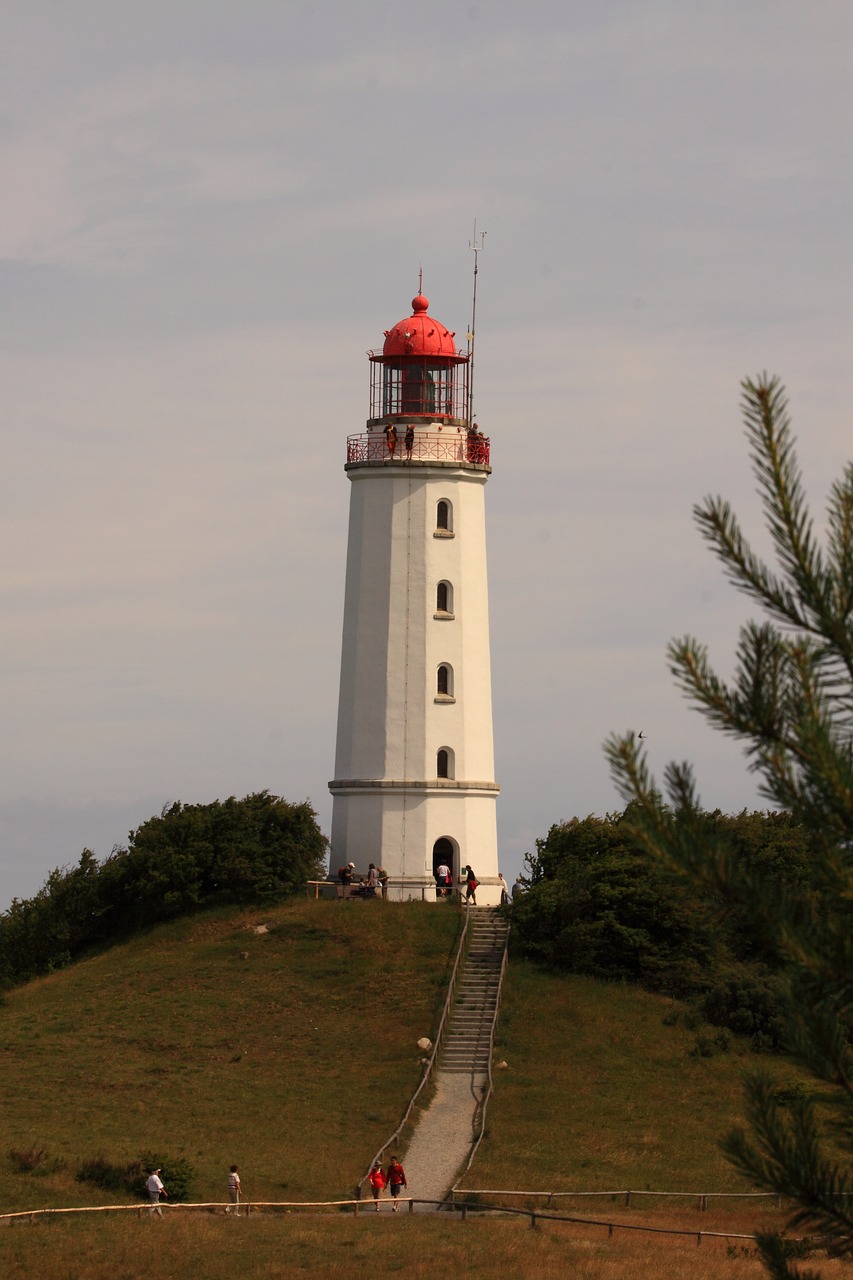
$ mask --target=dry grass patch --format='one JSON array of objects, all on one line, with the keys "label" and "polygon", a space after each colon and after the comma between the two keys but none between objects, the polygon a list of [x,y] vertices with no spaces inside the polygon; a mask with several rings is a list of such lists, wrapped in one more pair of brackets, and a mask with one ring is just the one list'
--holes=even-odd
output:
[{"label": "dry grass patch", "polygon": [[[755,1256],[731,1250],[725,1242],[705,1241],[698,1249],[694,1239],[616,1235],[610,1240],[603,1230],[545,1223],[534,1231],[520,1220],[489,1220],[374,1216],[321,1218],[259,1216],[250,1220],[183,1216],[160,1221],[76,1220],[0,1230],[0,1267],[6,1280],[147,1280],[151,1277],[204,1280],[273,1280],[310,1273],[343,1280],[375,1280],[375,1276],[399,1273],[409,1280],[433,1280],[437,1276],[457,1274],[473,1277],[513,1276],[523,1280],[564,1280],[566,1274],[581,1280],[624,1280],[625,1275],[651,1280],[758,1280],[764,1274]],[[845,1273],[837,1262],[821,1262],[823,1280],[840,1280]]]}]

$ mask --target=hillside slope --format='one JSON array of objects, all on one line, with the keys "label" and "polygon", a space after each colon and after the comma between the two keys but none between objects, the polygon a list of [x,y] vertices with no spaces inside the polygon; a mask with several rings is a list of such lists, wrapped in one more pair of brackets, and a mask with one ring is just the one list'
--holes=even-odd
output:
[{"label": "hillside slope", "polygon": [[[79,1161],[99,1155],[120,1163],[149,1150],[187,1157],[197,1170],[194,1192],[202,1198],[223,1199],[228,1165],[240,1164],[246,1193],[257,1201],[347,1196],[375,1150],[394,1129],[420,1074],[416,1039],[435,1030],[459,925],[458,913],[427,906],[300,901],[257,912],[227,909],[182,919],[7,994],[0,1012],[0,1114],[4,1164],[10,1149],[45,1148],[44,1173],[9,1173],[3,1184],[6,1208],[107,1202],[117,1198],[73,1181]],[[260,922],[269,925],[268,934],[253,933]]]},{"label": "hillside slope", "polygon": [[[460,921],[459,913],[434,906],[297,901],[260,913],[225,908],[162,927],[9,994],[0,1010],[0,1117],[8,1208],[109,1202],[117,1197],[73,1180],[79,1161],[99,1155],[119,1164],[149,1150],[189,1159],[198,1171],[193,1191],[200,1199],[223,1199],[228,1164],[240,1164],[246,1194],[255,1201],[347,1197],[373,1153],[395,1128],[420,1075],[417,1038],[435,1032]],[[637,989],[548,973],[514,960],[508,970],[496,1057],[508,1060],[510,1070],[497,1072],[485,1139],[465,1186],[510,1188],[735,1190],[742,1185],[717,1149],[720,1134],[740,1115],[742,1066],[757,1061],[733,1051],[707,1059],[690,1055],[697,1034],[671,1022],[672,1003]],[[44,1148],[48,1156],[34,1173],[17,1173],[8,1151]],[[783,1079],[793,1074],[783,1060],[763,1059]]]}]

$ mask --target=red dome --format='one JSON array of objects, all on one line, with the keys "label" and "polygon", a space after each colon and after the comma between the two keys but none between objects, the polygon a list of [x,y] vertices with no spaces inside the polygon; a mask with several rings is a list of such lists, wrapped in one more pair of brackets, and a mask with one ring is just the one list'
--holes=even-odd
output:
[{"label": "red dome", "polygon": [[430,301],[420,293],[412,301],[413,315],[407,319],[401,321],[390,330],[385,331],[384,356],[456,356],[456,350],[454,342],[455,334],[450,332],[426,313]]}]

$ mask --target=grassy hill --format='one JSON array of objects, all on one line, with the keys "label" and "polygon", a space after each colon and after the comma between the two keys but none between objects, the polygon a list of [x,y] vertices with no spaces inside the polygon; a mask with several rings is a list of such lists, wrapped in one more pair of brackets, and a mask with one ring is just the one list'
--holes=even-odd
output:
[{"label": "grassy hill", "polygon": [[[434,906],[298,901],[261,912],[224,909],[165,926],[8,994],[0,1011],[0,1114],[4,1209],[108,1203],[124,1198],[73,1180],[79,1161],[98,1155],[119,1163],[147,1150],[188,1158],[197,1170],[194,1192],[200,1199],[224,1199],[227,1167],[239,1163],[248,1197],[258,1201],[345,1198],[371,1156],[396,1126],[420,1073],[416,1039],[436,1029],[459,926],[459,913]],[[740,1183],[718,1153],[716,1138],[739,1114],[742,1056],[735,1051],[707,1058],[690,1055],[697,1034],[673,1023],[670,1002],[627,987],[544,973],[514,960],[507,975],[498,1054],[510,1067],[497,1075],[486,1138],[465,1186],[537,1189],[735,1189]],[[170,1219],[160,1237],[147,1219],[71,1219],[0,1231],[0,1270],[10,1277],[39,1274],[46,1280],[132,1280],[147,1274],[275,1277],[307,1270],[354,1277],[404,1268],[410,1280],[464,1267],[468,1275],[563,1276],[568,1260],[577,1276],[713,1276],[721,1262],[731,1280],[760,1274],[754,1259],[727,1257],[724,1248],[653,1244],[553,1226],[532,1234],[517,1221],[444,1222],[337,1216],[330,1219]],[[19,1173],[8,1152],[43,1148],[47,1156],[33,1172]],[[611,1215],[610,1201],[571,1207],[573,1212]],[[728,1219],[748,1231],[757,1214],[750,1207]],[[790,1066],[774,1061],[780,1080],[792,1076]],[[720,1224],[708,1213],[700,1225]]]},{"label": "grassy hill", "polygon": [[[45,1148],[47,1172],[4,1177],[4,1201],[9,1209],[116,1200],[73,1181],[78,1162],[99,1154],[117,1163],[149,1150],[187,1157],[198,1172],[194,1191],[203,1199],[223,1198],[228,1165],[240,1164],[247,1194],[258,1200],[332,1198],[348,1195],[374,1152],[398,1124],[403,1104],[420,1078],[418,1037],[433,1032],[459,925],[457,914],[414,905],[391,909],[380,903],[296,902],[259,913],[231,909],[185,918],[7,994],[0,1016],[0,1101],[4,1150]],[[261,922],[270,928],[263,936],[252,931]]]}]

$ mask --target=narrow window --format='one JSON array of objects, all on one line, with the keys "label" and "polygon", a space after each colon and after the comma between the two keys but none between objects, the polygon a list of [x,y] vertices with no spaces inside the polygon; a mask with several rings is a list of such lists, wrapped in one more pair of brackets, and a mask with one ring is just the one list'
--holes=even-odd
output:
[{"label": "narrow window", "polygon": [[453,603],[453,590],[452,586],[449,582],[444,581],[437,583],[436,594],[436,613],[444,615],[452,615],[454,610]]},{"label": "narrow window", "polygon": [[452,750],[448,748],[442,748],[437,753],[437,777],[440,779],[452,779],[454,776],[454,759]]},{"label": "narrow window", "polygon": [[445,500],[440,500],[437,505],[436,514],[436,530],[449,533],[452,529],[452,511],[451,504]]},{"label": "narrow window", "polygon": [[438,668],[437,675],[437,693],[440,695],[452,695],[451,669],[445,664],[441,664]]}]

